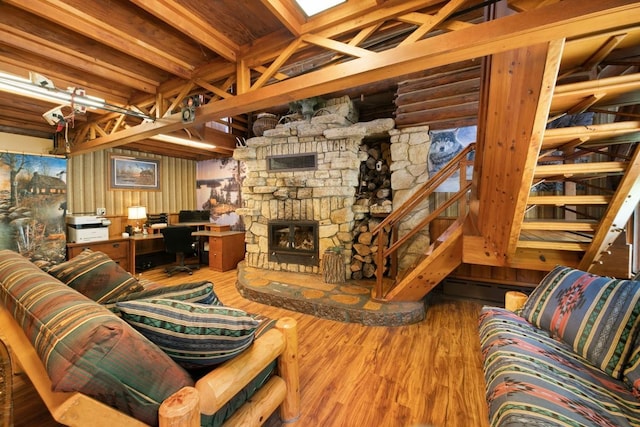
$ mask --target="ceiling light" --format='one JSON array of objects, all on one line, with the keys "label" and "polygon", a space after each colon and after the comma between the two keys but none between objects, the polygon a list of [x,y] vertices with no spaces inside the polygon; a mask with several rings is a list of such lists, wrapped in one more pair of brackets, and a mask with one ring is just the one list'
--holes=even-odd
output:
[{"label": "ceiling light", "polygon": [[319,13],[338,5],[346,2],[346,0],[295,0],[295,1],[308,17],[312,16]]},{"label": "ceiling light", "polygon": [[206,149],[210,150],[216,148],[215,145],[183,138],[173,136],[164,134],[159,134],[148,138],[154,140],[155,140],[177,144],[193,148]]},{"label": "ceiling light", "polygon": [[66,91],[57,89],[50,83],[44,83],[44,80],[38,79],[41,83],[35,83],[28,79],[2,72],[0,72],[0,91],[2,91],[54,103],[61,105],[78,106],[93,108],[132,116],[144,119],[149,119],[153,120],[153,117],[147,115],[137,110],[128,109],[107,103],[105,100],[92,96],[86,95],[83,89],[74,88],[70,88]]}]

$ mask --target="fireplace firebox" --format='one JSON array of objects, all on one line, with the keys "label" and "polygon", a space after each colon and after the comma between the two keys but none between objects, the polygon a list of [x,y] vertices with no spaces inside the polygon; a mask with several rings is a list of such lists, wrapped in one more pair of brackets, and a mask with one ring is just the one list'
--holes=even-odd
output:
[{"label": "fireplace firebox", "polygon": [[272,262],[296,264],[308,266],[319,266],[318,221],[269,221],[269,261]]}]

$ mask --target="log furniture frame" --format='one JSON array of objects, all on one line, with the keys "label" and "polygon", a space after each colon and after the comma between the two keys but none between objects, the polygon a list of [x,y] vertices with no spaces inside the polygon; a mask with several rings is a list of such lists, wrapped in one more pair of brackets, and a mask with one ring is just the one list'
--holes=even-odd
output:
[{"label": "log furniture frame", "polygon": [[[277,375],[272,376],[252,397],[225,422],[225,426],[261,426],[279,406],[282,422],[295,422],[299,416],[300,404],[297,347],[297,322],[292,318],[285,317],[278,320],[276,326],[258,338],[250,348],[235,358],[220,365],[196,382],[195,387],[184,387],[166,399],[159,408],[159,426],[164,427],[200,427],[200,414],[212,415],[218,410],[269,364],[277,360]],[[146,426],[142,422],[79,392],[54,392],[45,368],[31,343],[19,325],[6,308],[0,304],[0,322],[3,326],[0,337],[10,349],[14,372],[6,375],[10,377],[17,372],[25,372],[54,419],[59,423],[70,426]]]}]

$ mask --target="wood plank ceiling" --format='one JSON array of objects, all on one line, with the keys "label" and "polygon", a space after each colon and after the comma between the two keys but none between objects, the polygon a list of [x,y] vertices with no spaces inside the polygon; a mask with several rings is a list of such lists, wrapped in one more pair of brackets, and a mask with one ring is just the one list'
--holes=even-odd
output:
[{"label": "wood plank ceiling", "polygon": [[[489,54],[561,38],[585,40],[566,56],[565,69],[590,71],[605,60],[625,62],[630,56],[637,62],[638,42],[636,28],[614,36],[603,45],[587,36],[617,28],[637,26],[638,3],[626,1],[587,2],[576,0],[536,2],[528,0],[496,2],[509,10],[505,17],[492,22],[478,23],[484,7],[497,1],[463,0],[353,0],[311,18],[305,16],[291,0],[111,0],[107,1],[67,0],[5,0],[0,3],[0,71],[27,77],[31,71],[50,78],[57,88],[79,87],[113,105],[140,111],[154,118],[152,122],[116,113],[97,110],[71,116],[71,108],[62,111],[69,116],[66,129],[58,132],[41,117],[56,104],[0,91],[0,131],[55,138],[62,153],[67,139],[70,155],[118,146],[178,157],[200,159],[230,155],[235,145],[235,135],[246,136],[254,113],[262,111],[286,111],[287,102],[308,97],[349,95],[364,110],[388,112],[399,82],[428,75],[430,69],[482,57]],[[190,148],[149,139],[160,134],[187,136],[216,147]],[[185,125],[180,111],[188,96],[199,95],[204,104],[197,108],[195,120]],[[231,116],[233,134],[218,131],[208,124]]]}]

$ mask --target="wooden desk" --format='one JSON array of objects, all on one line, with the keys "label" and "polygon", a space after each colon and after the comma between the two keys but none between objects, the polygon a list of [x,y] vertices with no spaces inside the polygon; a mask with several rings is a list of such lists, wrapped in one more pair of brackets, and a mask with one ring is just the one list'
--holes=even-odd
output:
[{"label": "wooden desk", "polygon": [[135,268],[135,262],[137,254],[139,255],[156,252],[164,252],[164,244],[163,235],[160,233],[155,233],[151,234],[136,234],[127,238],[130,240],[129,249],[129,261],[130,271],[132,275],[136,275]]},{"label": "wooden desk", "polygon": [[245,258],[245,232],[237,231],[225,231],[221,232],[217,231],[203,230],[205,231],[197,231],[191,234],[202,238],[208,237],[209,241],[209,268],[216,271],[227,271],[236,268],[238,262]]}]

